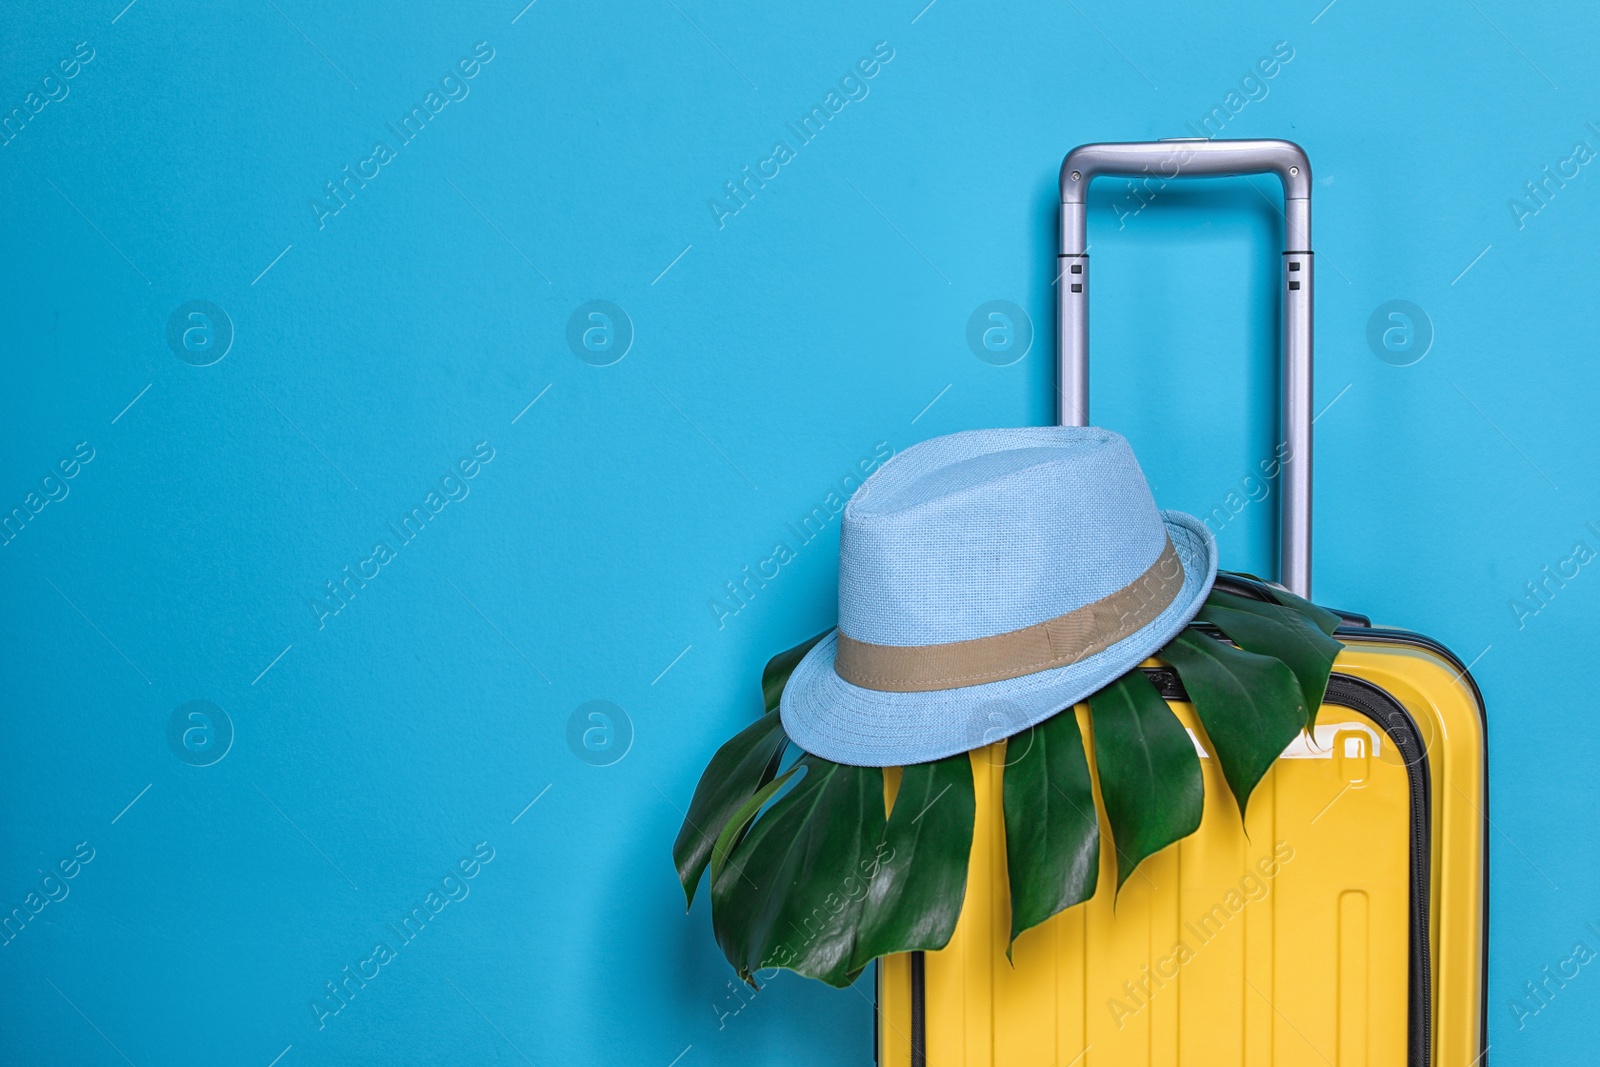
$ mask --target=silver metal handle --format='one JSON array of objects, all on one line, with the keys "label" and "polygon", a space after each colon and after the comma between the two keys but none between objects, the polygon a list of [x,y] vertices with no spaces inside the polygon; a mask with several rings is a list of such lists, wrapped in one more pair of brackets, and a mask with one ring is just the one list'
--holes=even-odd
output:
[{"label": "silver metal handle", "polygon": [[1177,178],[1273,173],[1283,182],[1285,220],[1280,292],[1282,305],[1280,433],[1288,451],[1280,471],[1279,552],[1280,582],[1301,596],[1310,596],[1313,348],[1313,259],[1310,224],[1311,172],[1306,154],[1297,144],[1284,140],[1217,140],[1182,138],[1150,142],[1085,144],[1066,155],[1060,173],[1061,214],[1057,285],[1058,323],[1058,420],[1061,425],[1088,425],[1088,326],[1089,258],[1087,254],[1087,190],[1094,178],[1108,175],[1144,178],[1163,183]]}]

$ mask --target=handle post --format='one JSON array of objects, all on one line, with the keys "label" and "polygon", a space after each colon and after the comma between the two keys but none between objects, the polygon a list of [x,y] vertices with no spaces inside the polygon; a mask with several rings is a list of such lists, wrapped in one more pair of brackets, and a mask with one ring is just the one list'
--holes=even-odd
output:
[{"label": "handle post", "polygon": [[1058,423],[1075,426],[1088,425],[1088,332],[1089,262],[1087,239],[1087,191],[1094,178],[1104,176],[1152,177],[1161,182],[1178,178],[1276,173],[1284,189],[1284,239],[1280,292],[1282,302],[1280,432],[1285,452],[1280,462],[1279,563],[1281,583],[1301,596],[1310,596],[1313,363],[1313,261],[1310,225],[1311,171],[1305,151],[1287,140],[1217,140],[1181,138],[1150,142],[1085,144],[1066,155],[1060,173],[1061,210],[1057,284],[1058,336]]}]

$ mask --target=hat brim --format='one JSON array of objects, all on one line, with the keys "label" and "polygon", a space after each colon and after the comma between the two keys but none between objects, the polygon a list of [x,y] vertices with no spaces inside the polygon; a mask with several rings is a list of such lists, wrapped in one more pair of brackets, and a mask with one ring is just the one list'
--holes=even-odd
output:
[{"label": "hat brim", "polygon": [[837,630],[829,634],[808,653],[794,671],[782,695],[780,711],[785,732],[805,751],[836,763],[859,766],[894,766],[927,762],[988,745],[1021,732],[1088,697],[1138,665],[1167,644],[1194,618],[1212,588],[1218,567],[1215,540],[1201,520],[1176,511],[1162,511],[1162,517],[1184,569],[1184,583],[1170,605],[1142,629],[1102,651],[1073,664],[1015,678],[973,686],[929,692],[888,692],[861,688],[842,679],[834,669]]}]

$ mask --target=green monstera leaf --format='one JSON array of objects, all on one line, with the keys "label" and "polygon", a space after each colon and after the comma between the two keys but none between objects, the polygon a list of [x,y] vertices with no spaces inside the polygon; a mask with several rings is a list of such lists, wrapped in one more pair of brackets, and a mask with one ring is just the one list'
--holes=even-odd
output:
[{"label": "green monstera leaf", "polygon": [[673,849],[674,860],[687,902],[691,906],[701,877],[713,855],[715,844],[731,816],[773,780],[788,742],[778,717],[770,714],[778,708],[784,686],[803,656],[830,631],[826,631],[770,659],[763,672],[762,685],[766,715],[722,746],[700,778]]},{"label": "green monstera leaf", "polygon": [[[673,853],[687,901],[709,864],[713,931],[727,959],[746,982],[766,968],[786,968],[838,987],[852,983],[870,961],[886,954],[943,948],[953,935],[965,899],[976,808],[970,753],[903,768],[892,814],[886,811],[882,770],[845,766],[806,753],[782,775],[777,774],[788,742],[777,714],[784,686],[799,663],[825,633],[771,659],[761,679],[766,714],[719,749],[697,786]],[[1214,589],[1199,617],[1216,629],[1189,627],[1159,653],[1182,679],[1242,817],[1254,789],[1299,729],[1312,727],[1340,643],[1331,636],[1339,617],[1259,579],[1241,577],[1252,597]],[[1002,795],[1014,944],[1018,935],[1092,896],[1097,887],[1102,836],[1084,739],[1070,707],[1007,743]],[[1117,860],[1118,891],[1143,860],[1198,829],[1203,809],[1203,779],[1194,742],[1143,672],[1137,667],[1089,698],[1100,794]]]},{"label": "green monstera leaf", "polygon": [[1328,615],[1337,625],[1337,617],[1316,608],[1317,615],[1309,614],[1292,605],[1269,603],[1214,590],[1201,609],[1199,618],[1213,624],[1244,650],[1279,660],[1291,671],[1298,683],[1305,710],[1302,726],[1309,731],[1314,727],[1317,713],[1325,693],[1335,658],[1344,645],[1330,636],[1331,628],[1324,630],[1321,615]]},{"label": "green monstera leaf", "polygon": [[806,755],[794,765],[805,773],[754,822],[711,885],[713,931],[725,955],[742,979],[753,983],[754,972],[771,967],[784,967],[840,988],[851,983],[861,971],[854,963],[856,934],[867,885],[886,826],[882,770],[847,766]]},{"label": "green monstera leaf", "polygon": [[875,958],[889,953],[943,949],[953,934],[964,901],[976,808],[971,761],[967,752],[944,759],[905,767],[885,831],[873,857],[851,967],[857,971]]},{"label": "green monstera leaf", "polygon": [[1023,932],[1093,895],[1099,874],[1100,840],[1099,824],[1083,739],[1074,709],[1068,708],[1030,730],[1009,740],[1003,778],[1003,804],[1011,909],[1011,943]]},{"label": "green monstera leaf", "polygon": [[1203,779],[1193,740],[1144,673],[1137,668],[1088,698],[1092,714],[1093,738],[1100,788],[1118,860],[1118,890],[1142,860],[1195,831],[1200,823],[1203,805]]},{"label": "green monstera leaf", "polygon": [[[1340,624],[1340,619],[1337,614],[1311,602],[1280,586],[1251,575],[1239,572],[1224,572],[1228,577],[1241,581],[1269,603],[1287,608],[1307,619],[1325,634],[1331,635]],[[1253,598],[1238,598],[1222,590],[1214,590],[1213,595],[1249,600]]]},{"label": "green monstera leaf", "polygon": [[701,777],[673,848],[673,857],[686,898],[686,905],[691,906],[700,878],[712,856],[717,839],[734,813],[773,779],[788,741],[777,715],[766,715],[725,743],[717,752]]},{"label": "green monstera leaf", "polygon": [[[784,967],[837,986],[850,984],[871,960],[890,953],[943,948],[952,935],[964,901],[976,807],[969,755],[905,767],[892,816],[885,818],[882,771],[845,766],[808,755],[748,800],[728,821],[715,847],[712,865],[713,925],[727,958],[746,981],[763,968]],[[802,768],[806,776],[762,814],[760,810]]]},{"label": "green monstera leaf", "polygon": [[713,884],[720,878],[731,853],[743,839],[748,826],[758,813],[787,783],[800,769],[797,764],[765,785],[739,807],[728,820],[715,842],[711,855],[710,879]]},{"label": "green monstera leaf", "polygon": [[1295,676],[1281,660],[1237,648],[1192,629],[1185,629],[1158,654],[1177,671],[1209,739],[1243,819],[1251,792],[1305,725],[1306,716]]}]

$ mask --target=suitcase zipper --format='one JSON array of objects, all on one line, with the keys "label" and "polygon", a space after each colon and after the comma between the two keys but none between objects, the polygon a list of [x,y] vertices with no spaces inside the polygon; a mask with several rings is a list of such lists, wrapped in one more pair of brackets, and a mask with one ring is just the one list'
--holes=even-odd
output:
[{"label": "suitcase zipper", "polygon": [[[1367,643],[1388,644],[1420,649],[1445,662],[1471,693],[1485,740],[1483,774],[1486,781],[1488,776],[1487,759],[1488,722],[1483,696],[1468,667],[1448,648],[1431,638],[1413,631],[1393,628],[1365,628],[1366,623],[1339,627],[1334,636]],[[1483,821],[1481,841],[1483,868],[1480,959],[1487,960],[1490,913],[1490,894],[1489,863],[1491,848],[1492,826],[1489,813],[1489,798],[1486,791],[1482,799]],[[1478,1041],[1480,1054],[1473,1067],[1488,1067],[1489,997],[1489,984],[1486,977],[1481,982]]]},{"label": "suitcase zipper", "polygon": [[1346,675],[1332,675],[1325,701],[1357,711],[1381,726],[1401,753],[1406,766],[1410,792],[1411,892],[1408,1039],[1408,1064],[1412,1067],[1429,1067],[1432,1056],[1431,859],[1431,788],[1427,754],[1414,720],[1399,702],[1375,685]]}]

